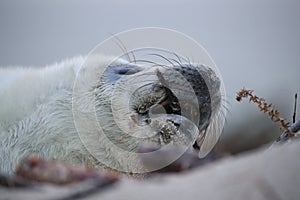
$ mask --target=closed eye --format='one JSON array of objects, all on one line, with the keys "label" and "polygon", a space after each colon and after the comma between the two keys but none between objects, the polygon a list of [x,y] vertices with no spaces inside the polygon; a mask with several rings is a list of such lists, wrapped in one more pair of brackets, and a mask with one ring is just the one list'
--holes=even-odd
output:
[{"label": "closed eye", "polygon": [[136,66],[124,65],[120,65],[122,66],[118,66],[114,67],[114,70],[115,74],[122,75],[131,75],[141,71],[141,68]]},{"label": "closed eye", "polygon": [[142,68],[138,66],[132,65],[127,65],[123,64],[125,65],[111,66],[110,66],[105,70],[104,75],[106,77],[106,81],[110,83],[113,83],[117,81],[123,77],[125,76],[132,75],[141,71],[142,71]]}]

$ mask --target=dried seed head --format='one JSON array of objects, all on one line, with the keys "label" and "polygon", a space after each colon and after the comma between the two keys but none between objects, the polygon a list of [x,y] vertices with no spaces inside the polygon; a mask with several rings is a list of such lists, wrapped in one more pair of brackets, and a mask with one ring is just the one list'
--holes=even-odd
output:
[{"label": "dried seed head", "polygon": [[289,123],[285,122],[285,120],[284,119],[280,117],[279,112],[278,110],[274,108],[272,104],[269,104],[262,98],[257,97],[259,96],[253,95],[253,90],[248,90],[244,88],[237,93],[236,100],[240,102],[242,99],[243,98],[249,98],[250,103],[251,101],[257,104],[260,111],[264,111],[263,112],[268,114],[272,121],[277,122],[279,122],[280,125],[283,130],[287,133],[289,137],[293,137],[294,135],[294,134],[289,128]]}]

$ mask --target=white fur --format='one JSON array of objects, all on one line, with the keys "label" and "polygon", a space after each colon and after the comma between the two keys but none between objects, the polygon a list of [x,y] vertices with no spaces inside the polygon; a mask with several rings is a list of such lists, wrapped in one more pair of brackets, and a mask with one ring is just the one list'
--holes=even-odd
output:
[{"label": "white fur", "polygon": [[[156,68],[143,66],[144,70],[131,77],[124,78],[115,84],[107,84],[101,73],[114,58],[94,55],[90,55],[87,62],[84,57],[77,57],[49,66],[37,68],[24,68],[18,67],[0,68],[0,172],[12,173],[21,159],[31,154],[36,154],[42,157],[56,159],[72,163],[112,168],[124,172],[145,172],[136,155],[121,148],[132,150],[147,139],[130,137],[130,132],[137,136],[150,134],[158,130],[150,126],[140,126],[134,123],[134,113],[130,109],[129,102],[133,91],[147,83],[159,82]],[[213,139],[203,143],[211,144],[206,148],[213,146],[217,138],[213,134]],[[123,60],[117,60],[112,64],[129,64]],[[166,73],[165,67],[158,67],[161,73]],[[174,79],[169,74],[165,79]],[[113,142],[119,144],[114,146]]]},{"label": "white fur", "polygon": [[[37,154],[42,157],[57,159],[79,164],[96,165],[97,162],[84,147],[75,128],[72,110],[72,95],[75,78],[84,60],[84,57],[77,57],[66,61],[49,66],[38,68],[0,68],[0,145],[0,172],[12,173],[19,161],[26,156],[32,154]],[[94,64],[83,70],[87,80],[98,74],[97,70],[102,68],[107,64],[104,57],[97,57]],[[100,150],[109,160],[110,156],[116,157],[116,155],[110,155],[110,151],[105,149],[104,143]]]},{"label": "white fur", "polygon": [[31,115],[35,110],[37,106],[49,102],[49,101],[53,95],[58,95],[61,89],[67,90],[71,90],[73,81],[74,80],[76,67],[81,65],[83,58],[79,57],[64,62],[40,68],[26,67],[14,67],[0,68],[0,130],[4,131],[6,129],[17,122]]}]

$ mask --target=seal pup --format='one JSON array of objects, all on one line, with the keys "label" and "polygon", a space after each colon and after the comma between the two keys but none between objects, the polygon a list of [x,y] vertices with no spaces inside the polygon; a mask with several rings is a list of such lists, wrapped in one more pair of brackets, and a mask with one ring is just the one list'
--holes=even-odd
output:
[{"label": "seal pup", "polygon": [[124,152],[134,152],[142,142],[150,142],[161,145],[171,144],[190,145],[197,146],[204,155],[213,147],[218,138],[213,127],[222,105],[222,96],[220,90],[220,79],[212,69],[200,64],[184,63],[180,61],[173,62],[169,65],[148,65],[152,62],[142,64],[100,55],[94,55],[85,62],[87,58],[81,56],[48,66],[39,68],[26,67],[0,68],[0,171],[6,173],[12,173],[20,159],[32,154],[36,154],[44,158],[59,160],[76,164],[115,169],[119,171],[133,173],[143,171],[143,167],[138,161],[136,154],[120,154],[120,149]]}]

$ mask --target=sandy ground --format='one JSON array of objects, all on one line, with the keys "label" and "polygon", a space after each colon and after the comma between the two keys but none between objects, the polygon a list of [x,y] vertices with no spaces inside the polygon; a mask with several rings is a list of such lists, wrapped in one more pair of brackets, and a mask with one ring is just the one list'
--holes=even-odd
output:
[{"label": "sandy ground", "polygon": [[[161,175],[142,181],[124,179],[112,186],[104,190],[84,195],[84,199],[101,199],[105,200],[126,199],[147,199],[151,200],[156,199],[214,199],[230,200],[234,199],[257,200],[295,200],[299,199],[300,192],[298,187],[300,184],[300,176],[299,172],[300,166],[300,162],[298,156],[300,149],[300,139],[292,142],[270,148],[264,148],[232,157],[228,157],[219,161],[206,165],[201,168],[197,168],[190,171],[178,174],[178,173],[161,176]],[[32,190],[0,188],[0,199],[12,200],[25,199],[81,199],[80,196],[73,195],[79,191],[83,191],[92,186],[88,184],[78,184],[70,187],[44,186]]]}]

